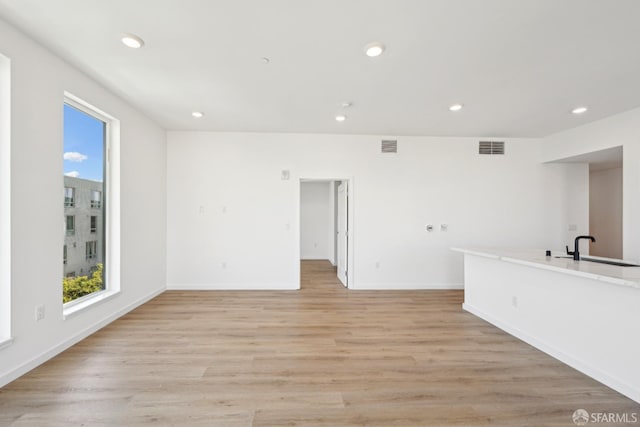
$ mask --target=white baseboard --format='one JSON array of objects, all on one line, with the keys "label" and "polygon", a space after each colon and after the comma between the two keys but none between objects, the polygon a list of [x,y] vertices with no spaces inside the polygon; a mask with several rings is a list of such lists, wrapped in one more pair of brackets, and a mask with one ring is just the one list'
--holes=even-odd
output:
[{"label": "white baseboard", "polygon": [[298,290],[299,288],[298,284],[294,283],[212,283],[208,284],[167,284],[167,290]]},{"label": "white baseboard", "polygon": [[464,289],[464,285],[453,283],[448,284],[407,282],[378,282],[364,283],[358,282],[348,288],[355,290],[457,290]]},{"label": "white baseboard", "polygon": [[640,389],[621,380],[610,375],[601,369],[597,368],[585,363],[578,358],[566,353],[555,347],[526,333],[519,329],[511,326],[477,308],[467,303],[463,303],[462,308],[521,340],[540,350],[566,364],[613,389],[635,401],[640,403]]},{"label": "white baseboard", "polygon": [[109,324],[115,320],[164,292],[164,287],[147,295],[88,327],[71,337],[56,345],[52,348],[31,359],[14,369],[4,374],[0,375],[0,387],[2,387],[30,371],[45,362]]}]

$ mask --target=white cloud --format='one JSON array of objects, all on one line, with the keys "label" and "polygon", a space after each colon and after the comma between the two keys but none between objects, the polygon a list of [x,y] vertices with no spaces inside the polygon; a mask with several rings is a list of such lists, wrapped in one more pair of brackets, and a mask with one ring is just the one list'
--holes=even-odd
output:
[{"label": "white cloud", "polygon": [[76,171],[72,171],[64,174],[64,175],[69,177],[78,178],[80,176],[80,172]]},{"label": "white cloud", "polygon": [[64,160],[68,160],[74,162],[81,162],[88,159],[88,156],[80,153],[78,152],[65,152],[63,156]]}]

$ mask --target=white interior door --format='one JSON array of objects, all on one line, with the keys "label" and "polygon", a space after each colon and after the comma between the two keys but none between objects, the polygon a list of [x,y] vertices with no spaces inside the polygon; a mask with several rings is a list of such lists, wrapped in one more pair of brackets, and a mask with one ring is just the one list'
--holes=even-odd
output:
[{"label": "white interior door", "polygon": [[337,252],[336,256],[337,260],[337,275],[339,279],[345,287],[348,287],[347,270],[348,232],[348,223],[347,219],[348,203],[348,185],[345,180],[338,185],[337,210],[337,229],[336,233],[337,237]]}]

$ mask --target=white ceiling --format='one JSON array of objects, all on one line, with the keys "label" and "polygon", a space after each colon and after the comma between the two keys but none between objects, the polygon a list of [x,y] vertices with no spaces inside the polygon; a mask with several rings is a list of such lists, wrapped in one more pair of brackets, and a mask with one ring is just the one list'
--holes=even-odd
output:
[{"label": "white ceiling", "polygon": [[[640,106],[640,0],[167,0],[0,0],[0,15],[144,111],[166,129],[179,130],[340,133],[402,135],[528,137],[543,136]],[[136,51],[122,46],[119,35],[128,31],[144,38],[146,46]],[[382,41],[388,48],[380,58],[367,58],[362,48],[371,41]],[[571,108],[586,104],[590,110],[580,117],[570,114]],[[459,114],[448,111],[448,106],[459,101],[466,106]],[[192,110],[203,110],[207,116],[198,120],[190,116]],[[333,118],[342,111],[349,117],[341,124]],[[343,111],[342,101],[353,102],[353,106]],[[271,58],[269,65],[262,64],[261,57]]]}]

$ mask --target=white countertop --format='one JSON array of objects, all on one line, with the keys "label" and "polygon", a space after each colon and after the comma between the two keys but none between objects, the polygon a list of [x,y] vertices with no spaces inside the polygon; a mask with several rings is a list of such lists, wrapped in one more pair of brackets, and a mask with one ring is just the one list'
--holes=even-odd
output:
[{"label": "white countertop", "polygon": [[[506,262],[524,265],[592,279],[619,285],[640,289],[640,267],[625,267],[586,261],[575,261],[571,258],[558,258],[558,256],[566,256],[566,253],[553,252],[551,257],[545,257],[545,250],[535,249],[486,248],[450,248],[454,251],[477,256],[496,259]],[[598,257],[588,256],[593,259]]]}]

